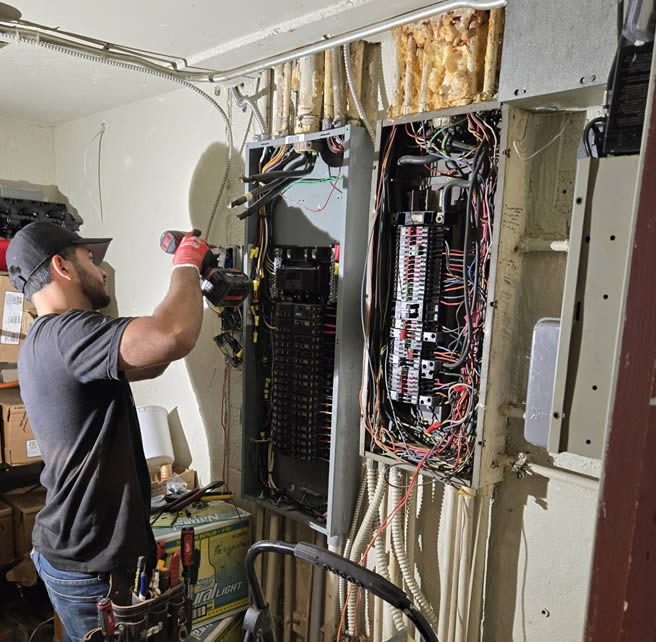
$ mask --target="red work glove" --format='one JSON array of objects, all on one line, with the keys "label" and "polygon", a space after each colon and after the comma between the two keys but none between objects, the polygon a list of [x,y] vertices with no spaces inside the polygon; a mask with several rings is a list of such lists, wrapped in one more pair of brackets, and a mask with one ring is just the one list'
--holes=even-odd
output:
[{"label": "red work glove", "polygon": [[193,267],[197,269],[200,275],[204,260],[210,250],[208,244],[202,239],[192,233],[188,233],[182,240],[174,254],[173,261],[174,268],[185,267]]}]

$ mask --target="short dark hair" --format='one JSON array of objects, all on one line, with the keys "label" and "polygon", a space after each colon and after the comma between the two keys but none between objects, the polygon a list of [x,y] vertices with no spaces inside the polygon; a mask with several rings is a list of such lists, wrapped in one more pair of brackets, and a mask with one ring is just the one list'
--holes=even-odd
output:
[{"label": "short dark hair", "polygon": [[[32,301],[32,296],[52,281],[52,275],[50,269],[50,258],[39,267],[36,270],[25,284],[23,292],[28,301]],[[77,257],[75,247],[71,245],[63,249],[56,254],[67,260],[75,261]]]}]

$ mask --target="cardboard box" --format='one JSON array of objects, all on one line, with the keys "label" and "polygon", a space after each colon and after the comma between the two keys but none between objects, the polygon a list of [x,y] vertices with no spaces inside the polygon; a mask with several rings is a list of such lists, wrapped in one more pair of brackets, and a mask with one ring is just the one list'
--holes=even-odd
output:
[{"label": "cardboard box", "polygon": [[1,499],[12,507],[13,513],[15,548],[17,559],[25,559],[32,549],[32,532],[36,515],[45,504],[46,491],[42,486],[30,487],[11,490],[2,495]]},{"label": "cardboard box", "polygon": [[192,613],[194,624],[207,623],[228,617],[245,610],[248,605],[248,591],[244,563],[246,553],[250,545],[250,531],[251,517],[249,513],[232,505],[225,502],[215,501],[197,509],[192,509],[189,516],[183,513],[162,516],[155,522],[153,530],[156,540],[165,542],[168,559],[174,551],[180,549],[180,530],[187,526],[194,526],[196,547],[201,550],[201,560]]},{"label": "cardboard box", "polygon": [[[187,490],[192,490],[197,488],[197,482],[196,471],[189,469],[174,466],[173,469],[174,474],[177,474],[187,485]],[[154,497],[164,495],[167,493],[166,481],[159,481],[159,477],[157,477],[151,481],[151,496]]]},{"label": "cardboard box", "polygon": [[41,454],[29,423],[23,403],[18,388],[0,390],[0,409],[2,421],[2,450],[4,463],[13,466],[28,464],[42,461]]},{"label": "cardboard box", "polygon": [[12,562],[16,559],[13,517],[13,510],[9,505],[4,502],[0,501],[0,567]]},{"label": "cardboard box", "polygon": [[20,345],[37,316],[35,307],[25,299],[24,295],[15,290],[11,284],[7,273],[3,272],[0,275],[0,362],[17,362]]}]

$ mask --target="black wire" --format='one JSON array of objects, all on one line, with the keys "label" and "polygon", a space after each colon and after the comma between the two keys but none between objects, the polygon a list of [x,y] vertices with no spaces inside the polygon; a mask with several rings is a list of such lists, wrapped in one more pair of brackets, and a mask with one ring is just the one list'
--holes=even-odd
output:
[{"label": "black wire", "polygon": [[[481,165],[484,158],[484,152],[487,148],[486,143],[481,143],[476,152],[472,167],[469,186],[467,196],[467,203],[465,219],[465,226],[463,244],[463,276],[464,298],[465,319],[467,330],[466,341],[459,359],[453,363],[442,362],[442,367],[449,370],[457,370],[464,364],[470,352],[472,337],[472,327],[471,312],[469,304],[468,281],[469,230],[470,230],[473,207],[472,204],[472,197],[474,194],[474,189],[478,190],[477,181]],[[474,289],[473,295],[474,297],[478,294]]]}]

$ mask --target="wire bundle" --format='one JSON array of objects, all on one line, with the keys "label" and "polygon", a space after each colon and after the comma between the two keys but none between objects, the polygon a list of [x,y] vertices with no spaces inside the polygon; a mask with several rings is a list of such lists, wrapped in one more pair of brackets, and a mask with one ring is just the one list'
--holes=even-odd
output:
[{"label": "wire bundle", "polygon": [[[273,427],[273,395],[275,387],[276,357],[276,302],[279,298],[277,290],[276,274],[281,262],[280,252],[273,244],[274,211],[281,198],[310,212],[321,212],[326,208],[341,178],[345,142],[337,136],[326,140],[326,148],[340,164],[334,177],[329,165],[329,175],[325,177],[310,177],[315,165],[316,155],[298,154],[288,145],[264,148],[259,173],[242,177],[243,182],[260,184],[244,197],[233,202],[235,207],[249,200],[253,203],[240,217],[250,216],[254,212],[258,213],[256,245],[250,252],[251,262],[251,278],[254,284],[250,310],[254,323],[253,341],[264,373],[262,431],[259,438],[253,441],[259,481],[264,495],[275,502],[290,505],[319,521],[326,520],[326,498],[310,488],[297,488],[291,490],[276,482],[275,466],[280,444],[276,443]],[[295,184],[324,183],[330,187],[325,203],[317,209],[311,209],[291,199],[287,193]],[[321,398],[319,447],[329,453],[331,436],[332,396],[326,394]],[[326,315],[333,309],[332,315],[322,319],[321,334],[334,342],[335,329],[334,306],[326,305]],[[332,353],[324,345],[321,349],[321,360],[327,364],[333,359]]]},{"label": "wire bundle", "polygon": [[[370,449],[415,466],[423,460],[423,467],[454,483],[461,483],[471,478],[476,430],[476,421],[492,232],[498,146],[498,111],[470,114],[446,125],[436,126],[430,121],[410,123],[403,129],[396,125],[388,130],[380,165],[376,197],[376,214],[368,252],[368,282],[363,281],[362,295],[368,290],[371,298],[368,315],[362,318],[366,349],[367,389],[361,391],[361,413],[370,438]],[[390,319],[395,289],[394,276],[400,274],[394,265],[394,218],[398,211],[412,209],[401,190],[406,186],[430,199],[433,191],[444,201],[452,201],[454,186],[460,190],[458,220],[449,223],[444,229],[451,230],[451,243],[444,242],[441,264],[441,286],[438,305],[440,326],[431,356],[437,366],[430,382],[431,394],[437,403],[431,408],[418,404],[392,400],[390,371],[399,369],[390,347]]]}]

